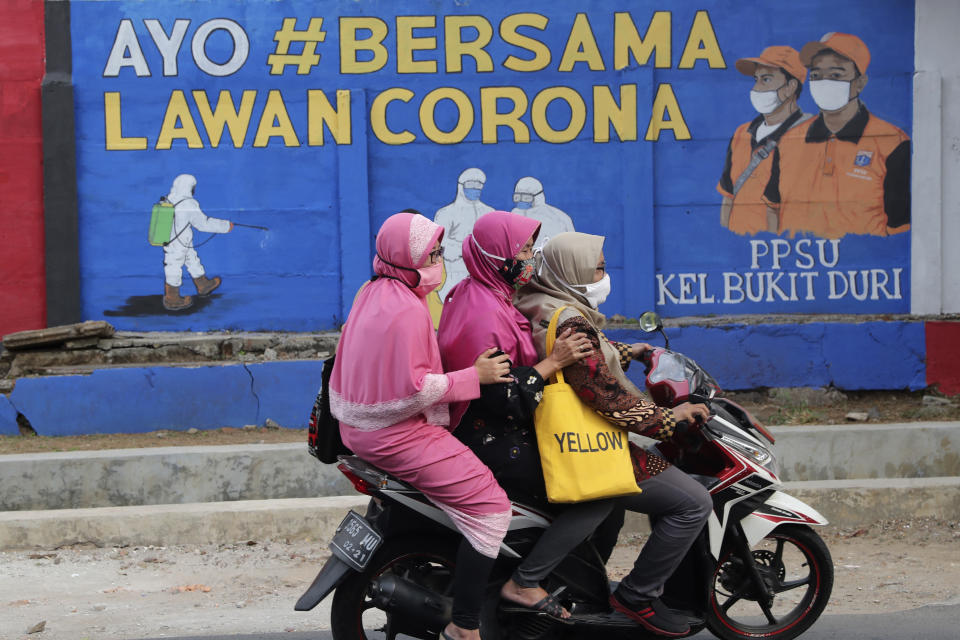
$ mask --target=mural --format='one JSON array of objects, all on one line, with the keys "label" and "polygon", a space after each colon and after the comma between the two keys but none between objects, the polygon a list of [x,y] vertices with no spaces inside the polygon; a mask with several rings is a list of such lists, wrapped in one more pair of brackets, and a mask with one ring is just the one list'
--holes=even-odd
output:
[{"label": "mural", "polygon": [[541,247],[552,237],[560,233],[575,230],[572,220],[567,214],[557,208],[547,204],[542,183],[538,179],[528,176],[521,179],[515,184],[513,198],[514,206],[511,212],[532,218],[542,223],[535,248]]},{"label": "mural", "polygon": [[[431,4],[369,0],[293,2],[82,0],[71,3],[75,93],[83,316],[108,319],[119,328],[134,330],[318,330],[336,327],[345,317],[356,290],[370,276],[374,234],[386,216],[411,207],[445,225],[446,278],[433,305],[464,275],[458,244],[485,210],[504,209],[542,221],[542,239],[572,229],[606,236],[605,253],[615,286],[602,311],[632,317],[654,306],[666,316],[773,313],[900,313],[909,311],[910,233],[909,190],[914,4],[909,0],[883,2],[812,0],[800,6],[734,2],[623,0],[588,6],[574,0]],[[184,243],[175,226],[164,250],[164,294],[159,293],[157,252],[143,243],[144,213],[175,175],[194,176],[203,203]],[[181,283],[184,266],[194,283]]]},{"label": "mural", "polygon": [[231,221],[208,217],[203,213],[194,197],[197,182],[194,176],[183,174],[174,179],[170,192],[165,199],[174,209],[171,227],[167,241],[163,244],[165,285],[163,305],[167,310],[178,311],[192,306],[191,296],[181,297],[179,291],[182,279],[182,272],[185,267],[192,278],[199,297],[207,296],[220,286],[222,279],[218,276],[208,279],[193,242],[193,229],[214,233],[228,233],[234,228]]},{"label": "mural", "polygon": [[[430,296],[428,300],[432,310],[437,309],[437,318],[447,293],[468,274],[462,258],[462,241],[470,234],[477,219],[484,214],[497,209],[481,201],[481,194],[486,181],[486,175],[480,168],[472,167],[463,171],[458,178],[456,199],[436,212],[433,220],[446,228],[443,240],[445,272],[444,280],[436,295]],[[543,185],[538,179],[528,176],[518,180],[513,190],[512,213],[529,217],[542,222],[536,246],[541,248],[549,238],[561,232],[575,230],[572,219],[561,210],[546,203]],[[505,205],[501,210],[510,210]]]},{"label": "mural", "polygon": [[456,198],[453,202],[439,209],[434,217],[434,221],[445,228],[443,241],[445,277],[439,291],[441,301],[453,286],[468,275],[462,256],[462,242],[472,231],[474,224],[479,217],[496,209],[479,200],[486,180],[486,175],[480,168],[467,168],[458,177]]}]

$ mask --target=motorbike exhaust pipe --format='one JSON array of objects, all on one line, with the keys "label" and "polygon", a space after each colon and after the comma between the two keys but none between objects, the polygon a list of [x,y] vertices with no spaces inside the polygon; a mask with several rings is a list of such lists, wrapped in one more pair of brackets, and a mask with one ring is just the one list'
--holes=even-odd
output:
[{"label": "motorbike exhaust pipe", "polygon": [[437,633],[452,619],[452,598],[440,595],[409,580],[392,574],[386,574],[375,580],[369,585],[369,594],[376,607],[395,614],[403,619],[424,625],[429,632]]}]

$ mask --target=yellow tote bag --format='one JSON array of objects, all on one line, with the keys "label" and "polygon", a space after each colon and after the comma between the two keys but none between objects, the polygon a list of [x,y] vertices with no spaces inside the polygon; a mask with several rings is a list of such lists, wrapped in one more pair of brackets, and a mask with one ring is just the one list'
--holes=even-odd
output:
[{"label": "yellow tote bag", "polygon": [[[640,493],[641,489],[637,485],[628,446],[628,432],[610,423],[594,411],[579,398],[571,386],[564,381],[563,371],[556,373],[556,382],[545,385],[542,399],[535,412],[535,426],[548,499],[551,503],[570,503]],[[564,306],[554,313],[547,330],[547,354],[552,353],[559,316]]]}]

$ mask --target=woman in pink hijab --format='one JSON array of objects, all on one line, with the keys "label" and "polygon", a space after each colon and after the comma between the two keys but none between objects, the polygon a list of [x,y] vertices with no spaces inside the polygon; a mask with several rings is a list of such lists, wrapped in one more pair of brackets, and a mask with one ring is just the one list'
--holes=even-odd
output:
[{"label": "woman in pink hijab", "polygon": [[479,640],[479,616],[487,580],[512,514],[508,498],[488,468],[450,432],[449,402],[467,402],[480,396],[481,385],[506,381],[509,369],[506,356],[493,356],[494,349],[484,349],[471,363],[445,374],[425,297],[441,283],[443,228],[417,213],[398,213],[385,220],[376,238],[375,278],[359,292],[343,330],[330,382],[330,410],[339,421],[343,442],[358,456],[415,486],[447,513],[465,537],[459,550],[454,587],[453,619],[442,634],[446,638]]},{"label": "woman in pink hijab", "polygon": [[[559,336],[552,354],[541,361],[536,352],[529,321],[514,308],[512,300],[515,289],[527,283],[533,274],[533,246],[541,223],[521,215],[496,210],[480,217],[463,243],[462,253],[469,275],[452,289],[445,301],[437,336],[445,370],[455,371],[471,363],[492,344],[509,357],[511,381],[483,387],[480,398],[451,404],[451,424],[458,425],[454,434],[471,448],[492,471],[502,486],[514,497],[545,503],[546,495],[532,417],[541,398],[545,380],[559,370],[593,353],[584,334],[569,331]],[[612,511],[612,501],[597,501],[549,508],[557,517],[501,589],[501,597],[516,606],[534,609],[556,618],[569,618],[569,613],[540,584],[575,546],[583,542]]]}]

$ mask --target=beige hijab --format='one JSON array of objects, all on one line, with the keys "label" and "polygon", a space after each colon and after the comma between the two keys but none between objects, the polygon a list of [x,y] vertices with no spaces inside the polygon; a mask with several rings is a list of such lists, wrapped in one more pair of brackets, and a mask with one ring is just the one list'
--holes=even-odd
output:
[{"label": "beige hijab", "polygon": [[582,315],[599,334],[602,353],[611,373],[627,390],[639,396],[641,392],[626,376],[620,363],[619,352],[607,339],[601,330],[606,324],[606,317],[596,309],[591,307],[584,296],[569,288],[593,282],[593,276],[601,255],[604,237],[576,232],[564,232],[552,237],[537,255],[537,270],[532,280],[517,293],[514,305],[531,321],[534,341],[541,359],[546,356],[546,339],[547,327],[555,311],[564,306],[569,307],[561,313],[558,324],[576,315]]}]

